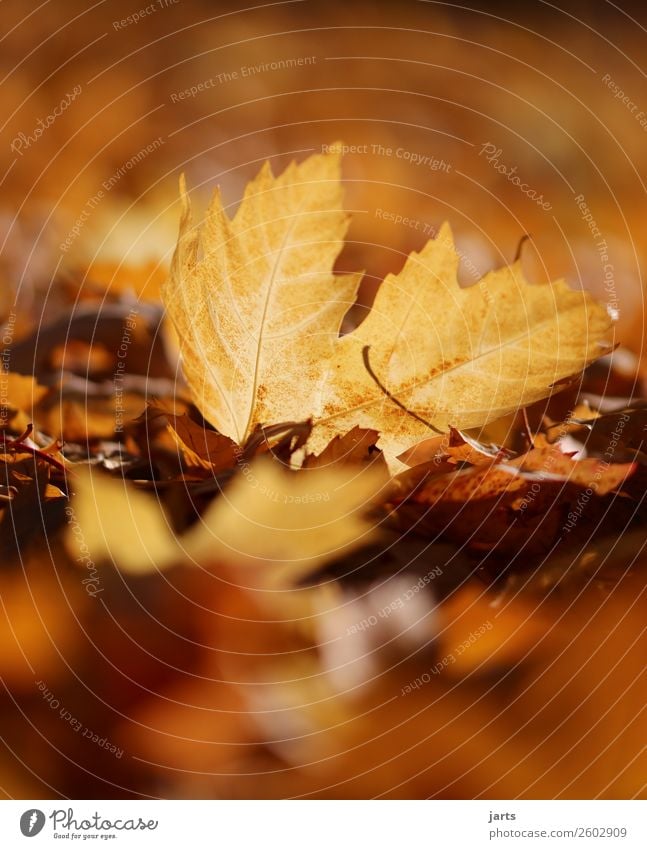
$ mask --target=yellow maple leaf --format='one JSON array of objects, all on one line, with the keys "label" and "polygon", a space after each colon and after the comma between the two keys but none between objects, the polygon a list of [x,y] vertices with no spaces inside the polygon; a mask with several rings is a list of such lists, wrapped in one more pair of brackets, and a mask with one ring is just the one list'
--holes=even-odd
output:
[{"label": "yellow maple leaf", "polygon": [[459,260],[448,224],[418,253],[411,253],[400,274],[385,277],[367,319],[352,332],[340,338],[341,320],[356,296],[359,276],[335,276],[331,271],[343,244],[348,218],[341,208],[340,157],[334,153],[314,156],[274,177],[268,163],[248,186],[237,214],[230,221],[217,192],[198,231],[193,226],[185,188],[179,241],[162,296],[180,337],[185,374],[197,407],[218,430],[242,444],[257,425],[311,417],[314,425],[308,448],[319,451],[333,438],[357,426],[380,431],[380,446],[389,460],[432,432],[479,426],[549,395],[557,383],[576,374],[610,348],[606,339],[612,323],[604,307],[562,281],[532,286],[525,280],[519,263],[487,274],[477,285],[462,289],[456,280]]},{"label": "yellow maple leaf", "polygon": [[359,276],[335,277],[331,272],[347,229],[348,217],[341,209],[342,198],[337,157],[313,156],[300,165],[291,164],[279,178],[273,176],[268,163],[248,186],[236,216],[230,221],[223,208],[219,193],[215,194],[199,234],[192,226],[190,208],[185,190],[180,236],[169,279],[162,288],[162,297],[179,334],[185,376],[203,415],[221,432],[242,444],[258,424],[305,419],[317,410],[326,373],[343,318],[356,299]]}]

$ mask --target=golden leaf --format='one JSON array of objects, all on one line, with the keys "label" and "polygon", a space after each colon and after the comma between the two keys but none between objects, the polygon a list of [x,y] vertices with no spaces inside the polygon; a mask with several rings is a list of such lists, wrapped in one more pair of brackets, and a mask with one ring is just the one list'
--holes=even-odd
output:
[{"label": "golden leaf", "polygon": [[267,163],[248,187],[233,222],[227,216],[217,192],[199,231],[193,229],[186,191],[178,245],[162,296],[180,337],[186,377],[200,412],[221,432],[242,444],[256,425],[311,417],[314,425],[308,448],[320,452],[331,440],[356,426],[380,431],[379,446],[390,460],[434,430],[477,427],[551,394],[557,384],[573,376],[606,351],[611,321],[605,309],[583,292],[570,290],[564,281],[532,286],[525,280],[519,263],[487,274],[477,285],[462,289],[457,281],[458,257],[448,224],[418,253],[411,253],[400,274],[385,277],[368,317],[351,334],[338,336],[343,316],[355,298],[359,277],[332,275],[348,221],[342,210],[338,154],[314,155],[298,166],[293,163],[276,179]]},{"label": "golden leaf", "polygon": [[248,186],[236,216],[230,221],[216,192],[199,233],[192,228],[190,208],[183,183],[183,209],[178,246],[173,259],[170,278],[162,288],[162,296],[179,335],[184,372],[199,410],[220,432],[243,444],[257,425],[305,419],[318,409],[325,376],[344,316],[356,298],[359,276],[333,277],[332,268],[342,246],[348,217],[341,209],[342,199],[338,156],[313,156],[300,165],[291,164],[281,176],[275,179],[268,163]]}]

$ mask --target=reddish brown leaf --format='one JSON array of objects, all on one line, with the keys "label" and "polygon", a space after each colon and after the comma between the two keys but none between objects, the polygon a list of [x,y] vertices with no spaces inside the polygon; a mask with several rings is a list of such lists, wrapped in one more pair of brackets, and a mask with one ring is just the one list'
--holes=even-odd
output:
[{"label": "reddish brown leaf", "polygon": [[601,497],[617,490],[636,468],[633,464],[609,465],[597,460],[574,461],[556,448],[547,447],[533,450],[507,463],[484,465],[448,474],[433,474],[433,464],[424,464],[396,478],[394,502],[400,505],[398,511],[401,523],[410,526],[414,524],[419,532],[438,534],[477,550],[492,550],[514,554],[521,550],[529,554],[548,550],[559,536],[567,536],[581,519],[586,527],[599,519]]},{"label": "reddish brown leaf", "polygon": [[328,445],[319,455],[308,454],[304,462],[304,467],[313,468],[336,464],[363,464],[376,459],[381,453],[375,447],[380,434],[376,430],[363,428],[356,426],[342,436],[335,436]]},{"label": "reddish brown leaf", "polygon": [[212,430],[207,429],[193,421],[187,413],[180,415],[169,414],[167,416],[170,431],[182,452],[185,462],[189,465],[207,466],[215,472],[234,467],[236,461],[238,449],[237,444],[227,437]]}]

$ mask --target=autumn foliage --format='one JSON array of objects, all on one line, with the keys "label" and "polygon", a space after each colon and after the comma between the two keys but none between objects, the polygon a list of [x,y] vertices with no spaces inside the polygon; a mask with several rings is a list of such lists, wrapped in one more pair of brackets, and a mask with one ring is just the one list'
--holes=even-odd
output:
[{"label": "autumn foliage", "polygon": [[[459,259],[448,224],[383,281],[365,320],[347,327],[362,275],[335,271],[348,223],[341,190],[339,154],[313,155],[275,175],[265,163],[232,218],[217,192],[201,221],[194,222],[185,181],[178,243],[169,273],[159,286],[147,267],[89,268],[84,309],[69,322],[27,330],[11,344],[2,381],[0,634],[3,732],[11,742],[0,758],[0,782],[7,795],[262,797],[632,797],[641,793],[645,767],[635,755],[640,732],[644,574],[645,407],[615,368],[613,322],[602,303],[562,282],[530,284],[519,260],[464,288],[457,280]],[[616,404],[593,403],[602,380]]]}]

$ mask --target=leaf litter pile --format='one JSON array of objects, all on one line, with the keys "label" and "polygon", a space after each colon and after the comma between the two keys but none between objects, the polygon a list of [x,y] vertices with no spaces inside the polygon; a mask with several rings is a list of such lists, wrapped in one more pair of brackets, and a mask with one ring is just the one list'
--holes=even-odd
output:
[{"label": "leaf litter pile", "polygon": [[535,286],[524,279],[520,260],[463,289],[457,279],[459,260],[448,225],[383,282],[363,321],[353,319],[361,274],[335,272],[348,224],[342,198],[339,155],[329,153],[291,165],[277,178],[265,164],[232,219],[217,193],[197,227],[184,185],[180,233],[171,268],[95,265],[57,279],[59,313],[32,326],[5,303],[0,422],[2,427],[0,668],[3,682],[0,786],[12,797],[487,797],[632,797],[641,794],[644,678],[646,410],[637,379],[614,346],[614,325],[604,305],[560,282]]}]

